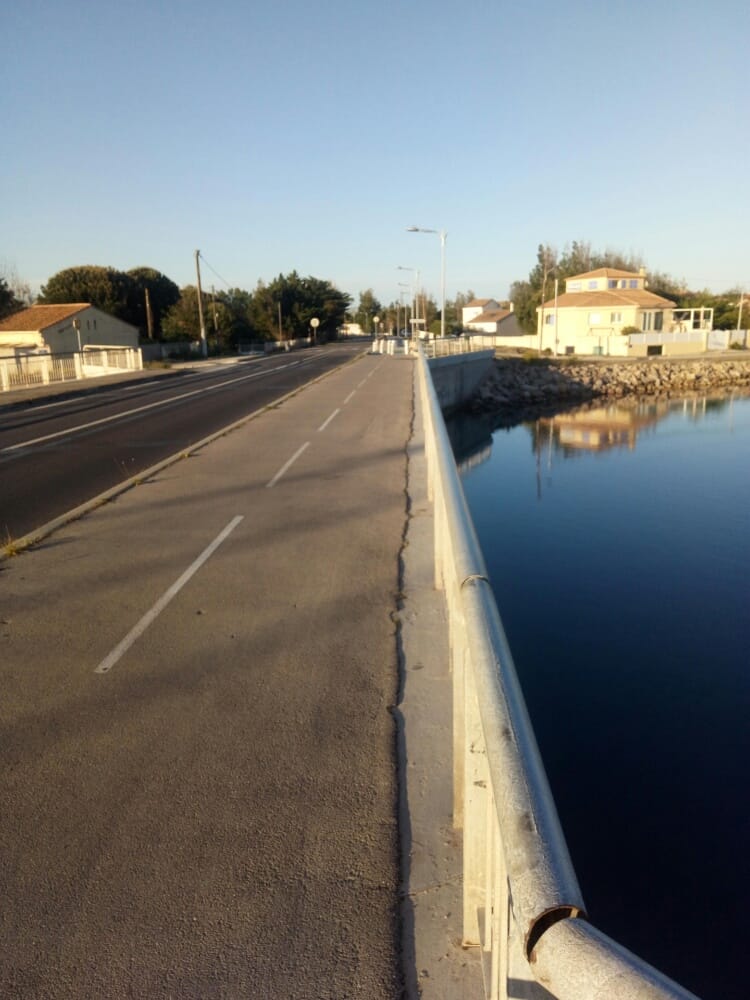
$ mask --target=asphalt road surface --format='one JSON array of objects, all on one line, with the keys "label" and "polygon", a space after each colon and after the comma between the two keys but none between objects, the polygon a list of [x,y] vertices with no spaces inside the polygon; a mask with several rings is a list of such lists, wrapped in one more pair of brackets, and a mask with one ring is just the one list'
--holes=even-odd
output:
[{"label": "asphalt road surface", "polygon": [[266,405],[362,352],[362,345],[330,345],[258,359],[247,359],[232,365],[187,371],[177,376],[145,382],[114,385],[68,399],[33,400],[23,407],[0,410],[0,538],[15,539],[203,438]]},{"label": "asphalt road surface", "polygon": [[[410,434],[412,362],[369,355],[345,366],[24,552],[0,564],[0,997],[54,1000],[89,998],[396,998],[401,996],[395,704],[398,690],[398,663],[392,616],[397,602],[399,553],[405,525],[405,447]],[[174,404],[151,411],[151,427],[173,448]],[[60,426],[5,429],[4,441]],[[132,434],[136,420],[111,426],[107,433]],[[74,419],[96,418],[111,413],[96,405]],[[71,446],[85,451],[99,443],[93,433]],[[164,398],[150,392],[138,397],[141,404]],[[211,382],[195,379],[182,385],[198,388]],[[46,458],[64,446],[58,438]]]}]

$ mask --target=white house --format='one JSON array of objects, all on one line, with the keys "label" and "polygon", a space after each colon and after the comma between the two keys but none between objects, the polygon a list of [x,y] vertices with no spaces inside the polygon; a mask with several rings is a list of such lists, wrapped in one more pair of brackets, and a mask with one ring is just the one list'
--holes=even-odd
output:
[{"label": "white house", "polygon": [[462,308],[462,324],[466,330],[497,336],[519,336],[523,334],[513,310],[513,304],[509,302],[500,302],[494,299],[474,299]]},{"label": "white house", "polygon": [[138,349],[138,328],[120,320],[87,303],[35,305],[13,314],[0,322],[0,354],[24,354],[46,352],[55,355],[98,349],[123,348]]}]

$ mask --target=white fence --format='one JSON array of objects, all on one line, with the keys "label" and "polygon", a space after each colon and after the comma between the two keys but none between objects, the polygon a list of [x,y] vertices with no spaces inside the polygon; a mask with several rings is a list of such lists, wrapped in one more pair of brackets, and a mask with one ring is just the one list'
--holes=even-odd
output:
[{"label": "white fence", "polygon": [[458,476],[424,351],[419,358],[419,386],[423,409],[430,492],[434,504],[436,579],[446,596],[454,689],[454,825],[463,831],[463,944],[480,948],[486,997],[498,1000],[523,997],[541,1000],[688,1000],[692,995],[607,937],[589,923],[525,705],[510,652]]},{"label": "white fence", "polygon": [[141,370],[143,366],[140,349],[118,348],[87,349],[80,353],[70,354],[57,354],[41,353],[0,357],[0,391],[5,391],[100,376],[130,370]]}]

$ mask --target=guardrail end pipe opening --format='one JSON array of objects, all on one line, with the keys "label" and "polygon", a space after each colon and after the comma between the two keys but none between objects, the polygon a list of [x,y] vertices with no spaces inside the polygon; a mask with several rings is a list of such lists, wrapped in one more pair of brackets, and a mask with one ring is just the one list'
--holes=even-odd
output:
[{"label": "guardrail end pipe opening", "polygon": [[541,938],[548,929],[561,920],[570,919],[586,919],[586,913],[579,907],[572,905],[562,905],[542,913],[536,920],[530,929],[526,941],[526,959],[532,964],[535,960],[533,953],[536,946]]}]

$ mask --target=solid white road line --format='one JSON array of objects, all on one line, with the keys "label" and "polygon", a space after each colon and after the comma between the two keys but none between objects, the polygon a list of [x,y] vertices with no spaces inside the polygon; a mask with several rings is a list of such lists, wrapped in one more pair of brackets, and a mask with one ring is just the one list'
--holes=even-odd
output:
[{"label": "solid white road line", "polygon": [[164,400],[157,401],[114,415],[89,422],[0,449],[0,454],[9,453],[62,437],[69,437],[78,432],[128,417],[158,407],[171,404],[197,395],[221,389],[246,380],[263,377],[288,368],[299,366],[303,362],[293,362],[267,371],[257,372],[224,381],[218,384],[204,387]]},{"label": "solid white road line", "polygon": [[318,432],[323,432],[330,423],[336,416],[340,411],[338,407],[324,422],[318,429]]},{"label": "solid white road line", "polygon": [[236,516],[178,579],[140,620],[128,634],[96,668],[95,672],[101,674],[108,673],[111,669],[152,623],[183,587],[237,526],[244,516]]},{"label": "solid white road line", "polygon": [[311,442],[305,442],[289,460],[285,464],[267,484],[267,488],[273,488],[275,485],[307,448]]}]

